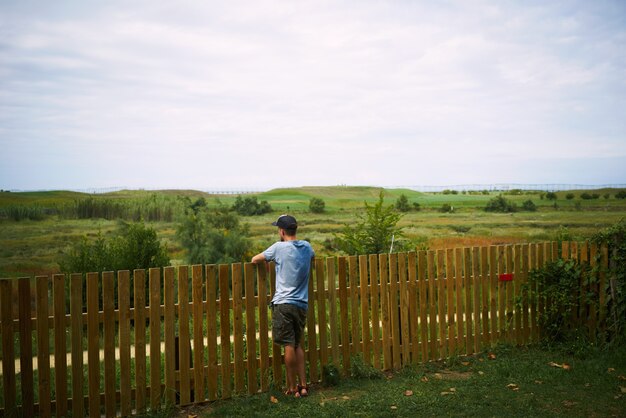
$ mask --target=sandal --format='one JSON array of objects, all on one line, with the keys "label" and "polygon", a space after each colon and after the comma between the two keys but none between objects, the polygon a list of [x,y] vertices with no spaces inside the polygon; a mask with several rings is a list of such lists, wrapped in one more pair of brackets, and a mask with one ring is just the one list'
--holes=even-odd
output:
[{"label": "sandal", "polygon": [[297,386],[297,390],[300,397],[305,397],[309,395],[309,386],[307,385],[302,385],[298,384]]},{"label": "sandal", "polygon": [[294,391],[295,390],[289,390],[289,389],[284,392],[284,394],[287,396],[293,396],[296,398],[300,398],[301,396],[300,390],[298,389]]}]

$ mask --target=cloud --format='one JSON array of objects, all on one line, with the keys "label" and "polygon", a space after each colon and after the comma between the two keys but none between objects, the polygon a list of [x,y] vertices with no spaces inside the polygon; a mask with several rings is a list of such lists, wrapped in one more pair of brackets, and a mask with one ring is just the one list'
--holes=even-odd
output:
[{"label": "cloud", "polygon": [[[478,166],[496,165],[505,160],[604,158],[626,156],[625,126],[621,109],[626,105],[625,57],[618,53],[626,47],[625,8],[616,3],[540,4],[470,2],[457,4],[400,2],[258,2],[163,3],[157,2],[49,5],[40,2],[0,6],[0,145],[11,152],[0,158],[3,167],[18,162],[31,173],[18,180],[0,168],[0,186],[7,188],[54,188],[73,178],[76,185],[141,184],[149,181],[171,187],[215,183],[244,186],[283,184],[419,184],[426,177],[461,183],[470,177],[467,170],[456,169],[471,160]],[[278,158],[286,153],[301,167],[285,179]],[[99,172],[79,176],[73,168],[96,156]],[[473,182],[500,182],[500,174],[474,169]],[[605,174],[605,183],[623,181],[623,173]],[[520,168],[510,175],[522,182],[531,177]],[[183,164],[182,174],[161,168]],[[47,159],[33,158],[33,153],[55,155]],[[574,168],[566,173],[573,177],[581,176]]]}]

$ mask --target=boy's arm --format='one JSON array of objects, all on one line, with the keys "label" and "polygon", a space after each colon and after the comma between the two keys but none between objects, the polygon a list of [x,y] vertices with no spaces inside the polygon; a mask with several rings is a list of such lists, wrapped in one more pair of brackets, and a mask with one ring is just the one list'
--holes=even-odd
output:
[{"label": "boy's arm", "polygon": [[253,263],[260,263],[267,260],[263,252],[261,252],[253,257],[251,261]]}]

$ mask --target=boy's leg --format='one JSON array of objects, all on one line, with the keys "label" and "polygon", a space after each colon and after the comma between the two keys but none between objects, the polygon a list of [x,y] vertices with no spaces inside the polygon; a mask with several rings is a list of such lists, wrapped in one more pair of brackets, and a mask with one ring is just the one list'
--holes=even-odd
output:
[{"label": "boy's leg", "polygon": [[[297,350],[293,345],[284,345],[284,354],[286,370],[286,374],[287,386],[288,390],[293,392],[297,391],[296,375],[298,372],[298,366],[299,368]],[[302,351],[302,350],[299,346],[299,350]]]},{"label": "boy's leg", "polygon": [[[299,379],[299,385],[304,388],[306,388],[307,384],[305,366],[305,357],[304,350],[300,344],[295,350],[297,361],[297,372]],[[301,395],[305,395],[309,393],[304,393]]]}]

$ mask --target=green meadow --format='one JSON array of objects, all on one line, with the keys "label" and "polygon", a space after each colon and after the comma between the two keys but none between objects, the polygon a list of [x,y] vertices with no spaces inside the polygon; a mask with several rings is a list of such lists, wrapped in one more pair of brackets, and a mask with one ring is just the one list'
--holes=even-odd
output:
[{"label": "green meadow", "polygon": [[[372,187],[335,186],[331,187],[307,187],[273,190],[243,197],[254,196],[271,204],[273,211],[266,215],[241,217],[241,221],[248,224],[254,245],[250,255],[263,249],[276,239],[276,230],[270,224],[281,213],[292,213],[300,222],[299,237],[310,241],[320,256],[340,255],[332,242],[344,226],[358,221],[358,215],[364,212],[364,203],[375,204],[382,189],[386,205],[393,205],[402,194],[406,196],[412,208],[416,202],[420,209],[403,213],[400,223],[404,232],[404,241],[408,248],[433,249],[566,239],[582,240],[626,217],[626,199],[615,198],[620,189],[585,190],[556,192],[556,200],[549,200],[542,191],[440,192],[424,193],[406,189],[383,189]],[[118,226],[117,214],[129,221],[141,219],[157,231],[159,238],[167,245],[172,265],[185,264],[185,252],[176,239],[176,228],[185,203],[203,197],[211,205],[233,205],[237,195],[214,195],[192,190],[124,190],[116,192],[95,195],[65,191],[35,192],[0,192],[0,277],[16,277],[55,273],[59,271],[58,261],[63,252],[82,236],[93,238],[99,233],[105,236],[114,232]],[[500,194],[521,208],[523,202],[530,200],[538,207],[535,212],[493,213],[484,211],[487,202]],[[107,212],[80,218],[75,213],[86,202],[106,202]],[[316,214],[309,212],[309,202],[314,196],[325,201],[325,212]],[[597,198],[581,199],[583,193],[596,194]],[[441,212],[443,205],[449,205],[453,212]]]}]

